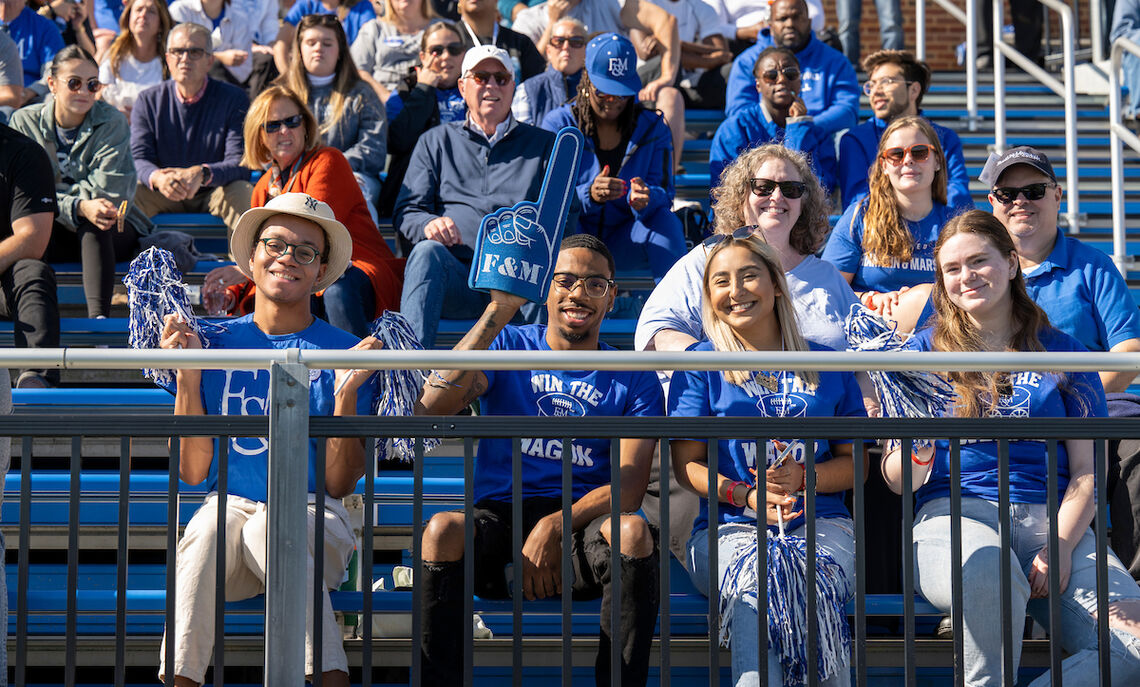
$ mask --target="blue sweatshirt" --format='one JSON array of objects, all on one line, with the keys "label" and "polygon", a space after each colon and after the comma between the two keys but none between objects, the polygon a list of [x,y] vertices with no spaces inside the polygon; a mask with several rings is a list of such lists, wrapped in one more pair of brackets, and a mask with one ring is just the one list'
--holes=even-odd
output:
[{"label": "blue sweatshirt", "polygon": [[[842,193],[843,210],[869,193],[869,170],[878,152],[879,142],[889,123],[883,120],[873,117],[860,125],[851,129],[840,139],[839,152],[839,186]],[[938,137],[947,163],[947,206],[953,209],[974,209],[974,203],[969,190],[969,177],[965,163],[962,145],[958,133],[928,120]]]},{"label": "blue sweatshirt", "polygon": [[724,169],[735,160],[740,153],[746,149],[770,142],[781,143],[787,148],[805,153],[810,159],[813,170],[826,191],[830,193],[835,188],[837,163],[832,136],[821,131],[811,116],[788,119],[786,128],[782,128],[771,119],[761,102],[743,109],[732,115],[717,128],[710,150],[709,162],[711,186],[716,186]]},{"label": "blue sweatshirt", "polygon": [[[584,231],[597,234],[602,229],[610,233],[641,218],[650,216],[663,207],[671,207],[675,194],[672,170],[672,137],[669,129],[660,115],[644,109],[637,120],[619,170],[613,175],[628,181],[640,176],[649,189],[649,203],[640,211],[632,210],[626,196],[599,205],[590,198],[589,187],[601,171],[592,139],[587,137],[579,170],[577,194],[582,207],[581,222]],[[545,130],[556,132],[566,126],[578,126],[568,103],[550,112],[541,124]]]},{"label": "blue sweatshirt", "polygon": [[[803,49],[795,53],[802,72],[800,96],[819,128],[827,135],[856,126],[861,91],[855,71],[844,55],[817,39],[813,31],[808,42]],[[752,70],[761,51],[773,44],[769,30],[764,28],[759,34],[756,44],[740,54],[733,63],[727,87],[725,112],[728,116],[760,100]]]},{"label": "blue sweatshirt", "polygon": [[149,186],[151,175],[159,169],[168,167],[183,168],[206,163],[212,173],[211,186],[224,186],[233,181],[248,177],[249,171],[239,165],[244,149],[243,124],[249,102],[243,89],[208,78],[207,87],[201,99],[188,106],[177,97],[173,80],[167,80],[142,92],[131,113],[131,151],[140,183]]}]

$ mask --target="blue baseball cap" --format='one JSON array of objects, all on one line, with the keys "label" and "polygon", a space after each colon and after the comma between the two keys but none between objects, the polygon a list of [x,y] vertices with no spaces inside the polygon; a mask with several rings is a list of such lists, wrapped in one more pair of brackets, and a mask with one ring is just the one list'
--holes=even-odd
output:
[{"label": "blue baseball cap", "polygon": [[597,36],[589,42],[586,48],[586,70],[592,84],[603,94],[617,96],[634,96],[641,90],[641,82],[637,70],[637,57],[633,45],[627,38],[615,33],[606,33]]}]

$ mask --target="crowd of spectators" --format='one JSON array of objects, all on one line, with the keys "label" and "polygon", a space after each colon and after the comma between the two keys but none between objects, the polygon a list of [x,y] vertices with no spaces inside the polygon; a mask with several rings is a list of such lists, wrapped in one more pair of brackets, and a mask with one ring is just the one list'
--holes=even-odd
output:
[{"label": "crowd of spectators", "polygon": [[[385,310],[400,310],[425,348],[434,346],[441,319],[478,320],[460,348],[596,350],[602,320],[621,297],[615,269],[647,269],[656,285],[639,312],[634,345],[645,350],[845,350],[844,319],[857,302],[897,323],[923,349],[1140,351],[1140,312],[1111,260],[1057,228],[1062,191],[1045,154],[1022,146],[991,157],[982,174],[993,213],[975,212],[959,136],[922,114],[932,72],[903,48],[897,0],[878,0],[883,48],[862,59],[863,87],[857,78],[859,1],[837,2],[842,51],[822,40],[823,8],[817,0],[545,0],[298,0],[288,8],[270,0],[101,0],[92,3],[0,1],[0,122],[0,304],[0,315],[14,320],[16,346],[58,347],[61,324],[52,262],[80,262],[88,317],[110,317],[115,265],[132,258],[162,212],[210,213],[227,225],[232,264],[207,273],[202,293],[263,346],[260,336],[297,335],[309,346],[372,346],[368,325]],[[428,381],[419,412],[456,412],[480,397],[489,414],[546,414],[530,386],[622,389],[622,395],[566,400],[587,415],[787,414],[787,394],[799,394],[805,415],[875,415],[879,403],[866,375],[788,373],[757,382],[719,371],[670,376],[560,374],[436,371]],[[586,142],[547,308],[467,285],[483,215],[539,196],[557,130],[578,127]],[[733,527],[755,518],[756,446],[721,442],[730,462],[710,484],[704,442],[679,441],[674,448],[678,483],[687,488],[694,535],[682,553],[701,589],[718,584],[704,565],[710,488],[729,506],[720,511],[721,574],[737,545]],[[573,446],[596,462],[575,486],[575,541],[586,567],[575,591],[623,605],[623,674],[640,684],[654,608],[608,597],[608,511],[608,444]],[[1042,392],[1039,381],[952,377],[969,414],[1105,414],[1104,394],[1126,390],[1129,375],[1103,371]],[[453,516],[434,517],[424,536],[427,674],[453,675],[456,561],[464,554]],[[708,153],[713,235],[695,245],[674,210],[687,107],[726,110]],[[846,566],[851,522],[839,496],[853,481],[851,444],[820,442],[816,486],[826,507],[816,506],[822,548]],[[493,561],[511,532],[503,514],[502,483],[487,487],[507,449],[480,444],[476,554]],[[548,446],[532,446],[526,536],[532,555],[553,545]],[[911,457],[935,481],[916,485],[928,565],[944,549],[940,494],[945,446]],[[639,517],[622,516],[622,574],[651,588],[656,537]],[[1084,531],[1085,447],[1074,443],[1064,538],[1072,554]],[[225,412],[209,394],[234,392],[233,380],[179,375],[179,412]],[[803,446],[789,467],[770,463],[768,507],[783,508],[794,531]],[[644,494],[652,448],[632,439],[620,458],[633,512]],[[1115,595],[1125,676],[1139,660],[1133,589]],[[180,677],[199,679],[209,654],[184,634],[177,637]],[[217,448],[206,441],[182,446],[195,466],[182,472],[202,482]],[[526,571],[528,596],[552,595],[561,578],[541,565]],[[968,629],[969,671],[990,671],[984,633]],[[352,414],[327,377],[316,392],[330,414]],[[56,386],[58,371],[20,370],[18,387]],[[164,347],[199,345],[180,323],[169,323]],[[1041,407],[1002,406],[1023,381]],[[899,454],[888,450],[883,475],[897,492]],[[346,332],[300,334],[315,316]],[[945,586],[931,574],[921,586],[935,601]],[[500,577],[476,582],[490,594],[506,594]],[[262,236],[275,208],[289,207],[276,230]],[[975,338],[947,334],[946,321],[962,322]],[[860,89],[869,99],[871,119],[858,123]],[[967,272],[985,283],[966,296],[961,285]],[[1031,25],[1017,42],[1040,49]],[[987,604],[980,597],[967,606],[967,622]],[[987,506],[975,504],[979,526],[989,528]],[[395,253],[379,230],[391,218]],[[988,482],[970,496],[992,502]],[[324,665],[340,671],[343,651]],[[734,652],[734,676],[748,673]]]}]

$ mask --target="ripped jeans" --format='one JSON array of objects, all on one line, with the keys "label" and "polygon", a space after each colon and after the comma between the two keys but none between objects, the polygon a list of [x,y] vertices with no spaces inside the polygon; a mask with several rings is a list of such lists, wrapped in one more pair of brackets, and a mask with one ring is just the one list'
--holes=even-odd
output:
[{"label": "ripped jeans", "polygon": [[[1048,599],[1030,599],[1031,591],[1027,576],[1035,556],[1048,545],[1048,517],[1046,504],[1011,504],[1011,560],[1010,583],[1013,617],[1002,623],[1000,609],[998,503],[976,498],[962,499],[962,529],[964,652],[967,685],[1001,685],[1003,625],[1013,625],[1013,661],[1015,668],[1020,660],[1022,619],[1026,613],[1048,628]],[[1098,684],[1096,601],[1095,535],[1090,527],[1072,553],[1072,569],[1067,587],[1061,593],[1061,635],[1056,638],[1070,655],[1062,664],[1064,684],[1068,687]],[[914,529],[915,573],[916,588],[930,603],[947,613],[951,607],[950,499],[938,498],[925,503],[916,517]],[[1123,686],[1140,684],[1140,640],[1126,632],[1110,628],[1111,684]],[[1140,589],[1111,550],[1107,551],[1108,602],[1140,598]],[[1050,685],[1048,671],[1032,683],[1031,687]]]}]

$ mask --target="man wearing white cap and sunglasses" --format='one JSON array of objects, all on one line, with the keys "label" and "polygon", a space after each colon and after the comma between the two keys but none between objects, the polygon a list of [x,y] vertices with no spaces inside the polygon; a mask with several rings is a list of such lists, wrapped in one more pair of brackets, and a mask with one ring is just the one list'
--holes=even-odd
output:
[{"label": "man wearing white cap and sunglasses", "polygon": [[[206,332],[209,349],[380,349],[376,338],[361,340],[313,316],[310,307],[311,295],[333,283],[351,263],[352,239],[328,205],[302,193],[287,193],[242,214],[231,237],[230,248],[238,267],[257,287],[253,313]],[[231,437],[228,453],[226,516],[226,579],[223,587],[215,581],[217,494],[211,493],[188,524],[177,551],[175,635],[164,638],[163,661],[167,638],[175,643],[174,685],[202,684],[214,644],[215,595],[222,588],[228,601],[243,599],[265,592],[268,441],[260,437]],[[326,590],[321,613],[323,685],[349,685],[347,660],[327,592],[341,583],[355,543],[348,515],[339,499],[351,493],[364,473],[365,448],[361,439],[330,437],[325,444],[324,578]],[[176,373],[175,415],[265,415],[269,391],[269,370],[182,370]],[[310,414],[349,416],[370,413],[376,389],[369,370],[311,370],[310,375]],[[180,476],[188,485],[209,481],[211,492],[217,492],[217,439],[210,437],[182,437],[180,443]],[[203,343],[188,325],[168,315],[160,346],[165,349],[202,347]],[[314,498],[317,441],[310,438],[308,467],[309,587],[313,573],[312,540],[316,519]],[[312,594],[306,594],[306,673],[314,671]],[[160,680],[168,668],[160,665]]]},{"label": "man wearing white cap and sunglasses", "polygon": [[[394,226],[413,245],[405,270],[401,310],[425,348],[433,347],[439,319],[473,319],[479,316],[489,301],[489,295],[468,288],[467,280],[479,226],[483,216],[501,207],[538,199],[555,140],[554,134],[515,120],[510,111],[515,88],[513,64],[507,52],[492,45],[480,45],[466,51],[458,85],[468,109],[466,121],[440,125],[426,132],[416,144],[394,212]],[[576,233],[579,204],[575,197],[566,225],[565,234]],[[524,308],[531,316],[538,313],[533,304]]]}]

